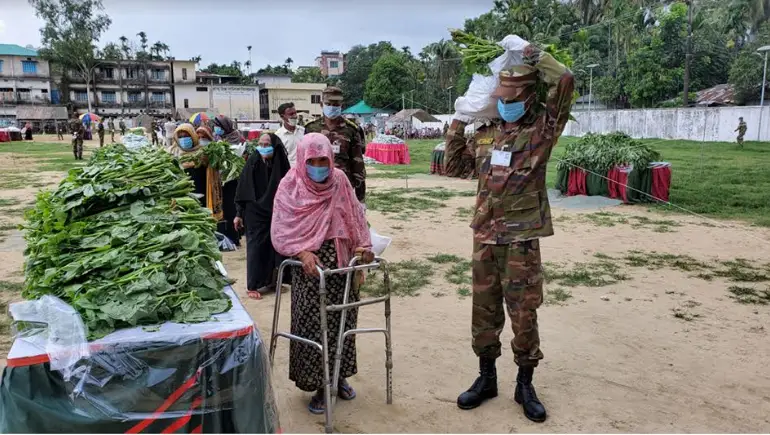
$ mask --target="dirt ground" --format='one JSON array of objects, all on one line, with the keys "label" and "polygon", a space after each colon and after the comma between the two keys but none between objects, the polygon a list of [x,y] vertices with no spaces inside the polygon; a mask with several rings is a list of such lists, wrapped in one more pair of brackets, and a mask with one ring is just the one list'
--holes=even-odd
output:
[{"label": "dirt ground", "polygon": [[[770,432],[770,336],[770,305],[738,304],[726,290],[732,284],[718,277],[709,281],[692,277],[690,273],[668,269],[625,268],[629,279],[603,287],[570,287],[572,298],[543,306],[539,311],[542,348],[546,356],[536,371],[535,384],[550,416],[545,424],[529,423],[513,400],[515,369],[509,343],[512,336],[508,323],[502,335],[503,357],[498,360],[500,396],[474,411],[460,411],[455,404],[456,396],[472,383],[477,373],[477,360],[470,347],[471,298],[462,295],[438,273],[417,296],[393,299],[394,382],[393,405],[385,405],[385,356],[382,336],[366,334],[357,339],[359,374],[349,380],[359,393],[355,401],[337,403],[334,426],[338,432],[453,432],[470,433],[545,432]],[[729,222],[717,227],[703,224],[703,219],[684,216],[664,216],[678,224],[669,232],[656,232],[653,227],[628,225],[600,226],[580,217],[580,212],[554,209],[556,235],[542,241],[543,261],[566,265],[592,260],[595,253],[619,256],[631,250],[687,255],[702,261],[742,258],[762,264],[770,259],[770,231]],[[419,213],[407,221],[371,210],[368,219],[377,231],[394,239],[384,256],[391,261],[425,258],[434,253],[453,254],[469,260],[472,240],[467,217],[457,217],[457,208],[472,206],[472,197],[456,197],[445,201],[447,207]],[[323,432],[323,416],[310,415],[306,409],[309,394],[297,390],[288,379],[288,343],[281,340],[277,350],[273,381],[283,432]],[[224,255],[229,274],[239,280],[235,287],[268,343],[274,306],[273,295],[256,302],[245,297],[245,250]],[[23,240],[11,233],[0,245],[0,280],[21,281]],[[474,189],[474,182],[425,176],[409,179],[409,188],[436,187],[466,191]],[[378,327],[384,323],[382,305],[361,308],[358,327]],[[371,179],[368,184],[373,191],[405,186],[405,179]],[[639,207],[616,207],[610,211],[622,216],[660,217]],[[18,197],[27,203],[35,192],[26,190],[0,192],[0,197]],[[281,328],[289,329],[289,297],[283,297]],[[688,312],[687,319],[674,316],[675,310]]]}]

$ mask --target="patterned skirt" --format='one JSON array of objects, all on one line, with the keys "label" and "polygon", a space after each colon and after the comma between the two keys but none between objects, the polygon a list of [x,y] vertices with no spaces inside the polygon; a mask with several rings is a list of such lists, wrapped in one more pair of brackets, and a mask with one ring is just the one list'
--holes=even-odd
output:
[{"label": "patterned skirt", "polygon": [[[301,268],[293,267],[292,272],[291,313],[291,334],[321,343],[320,316],[319,278],[307,276]],[[290,355],[289,378],[300,390],[312,392],[323,388],[322,355],[317,349],[295,341],[290,341]],[[346,337],[343,346],[340,375],[341,380],[357,374],[355,335]],[[329,374],[331,379],[341,318],[341,312],[327,314],[329,352]],[[326,279],[327,305],[342,303],[345,285],[345,275],[333,275]],[[338,268],[335,244],[333,240],[326,240],[318,251],[314,252],[325,268],[334,269]],[[346,315],[345,330],[356,329],[358,309],[350,309]],[[356,285],[352,287],[348,302],[359,301],[359,293]]]}]

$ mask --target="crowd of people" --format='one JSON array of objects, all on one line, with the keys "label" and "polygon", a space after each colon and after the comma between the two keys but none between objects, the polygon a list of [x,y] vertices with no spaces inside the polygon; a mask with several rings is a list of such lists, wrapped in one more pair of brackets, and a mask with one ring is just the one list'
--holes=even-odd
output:
[{"label": "crowd of people", "polygon": [[[284,103],[278,110],[282,125],[275,133],[263,132],[250,154],[243,137],[228,117],[220,115],[208,125],[179,124],[168,117],[162,127],[166,141],[165,150],[178,157],[195,152],[213,141],[224,141],[248,159],[239,179],[223,185],[219,174],[202,162],[183,165],[201,197],[201,204],[209,209],[219,223],[218,230],[238,245],[243,234],[246,239],[246,285],[248,298],[261,299],[267,293],[278,291],[277,268],[285,258],[296,258],[304,264],[281,282],[292,287],[291,333],[320,343],[318,266],[325,269],[346,266],[354,255],[366,262],[373,261],[370,235],[365,216],[366,175],[363,158],[364,133],[358,125],[341,116],[342,91],[331,86],[322,93],[323,117],[301,126],[293,103]],[[289,378],[302,390],[315,393],[308,404],[309,412],[324,413],[322,356],[313,349],[291,342]],[[355,342],[352,336],[344,342],[339,398],[351,401],[357,394],[346,379],[357,372]],[[337,275],[326,280],[327,301],[331,304],[342,304],[345,282],[344,276]],[[341,313],[329,313],[329,334],[337,334],[341,325]],[[347,317],[344,328],[356,328],[357,313],[353,310]],[[359,300],[359,285],[354,285],[349,301]],[[333,343],[329,352],[335,352]]]}]

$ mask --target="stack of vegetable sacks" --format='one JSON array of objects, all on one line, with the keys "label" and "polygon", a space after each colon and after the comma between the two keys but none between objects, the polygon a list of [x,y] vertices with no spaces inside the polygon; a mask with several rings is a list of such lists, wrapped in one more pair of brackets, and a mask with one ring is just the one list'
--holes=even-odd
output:
[{"label": "stack of vegetable sacks", "polygon": [[56,296],[73,306],[81,314],[90,339],[102,337],[120,328],[162,323],[166,321],[185,322],[201,322],[230,309],[231,301],[222,291],[227,284],[215,265],[220,258],[214,234],[215,222],[192,193],[193,185],[176,160],[166,152],[145,148],[133,152],[118,144],[98,150],[86,167],[71,170],[55,191],[39,192],[35,208],[27,212],[25,226],[27,243],[24,298],[33,299],[48,294]]},{"label": "stack of vegetable sacks", "polygon": [[597,195],[620,199],[627,203],[652,202],[654,197],[667,201],[671,177],[670,164],[661,163],[659,153],[640,141],[635,140],[623,133],[616,132],[604,135],[588,134],[577,141],[566,145],[565,153],[557,165],[557,177],[556,188],[566,195]]}]

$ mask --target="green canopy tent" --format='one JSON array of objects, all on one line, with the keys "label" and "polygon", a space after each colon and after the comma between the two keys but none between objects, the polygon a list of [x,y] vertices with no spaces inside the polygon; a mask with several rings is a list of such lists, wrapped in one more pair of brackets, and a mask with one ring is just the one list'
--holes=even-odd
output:
[{"label": "green canopy tent", "polygon": [[364,122],[370,122],[371,117],[378,114],[383,113],[389,113],[389,111],[372,107],[367,104],[364,100],[362,100],[343,111],[343,114],[350,114],[358,116],[362,118]]}]

